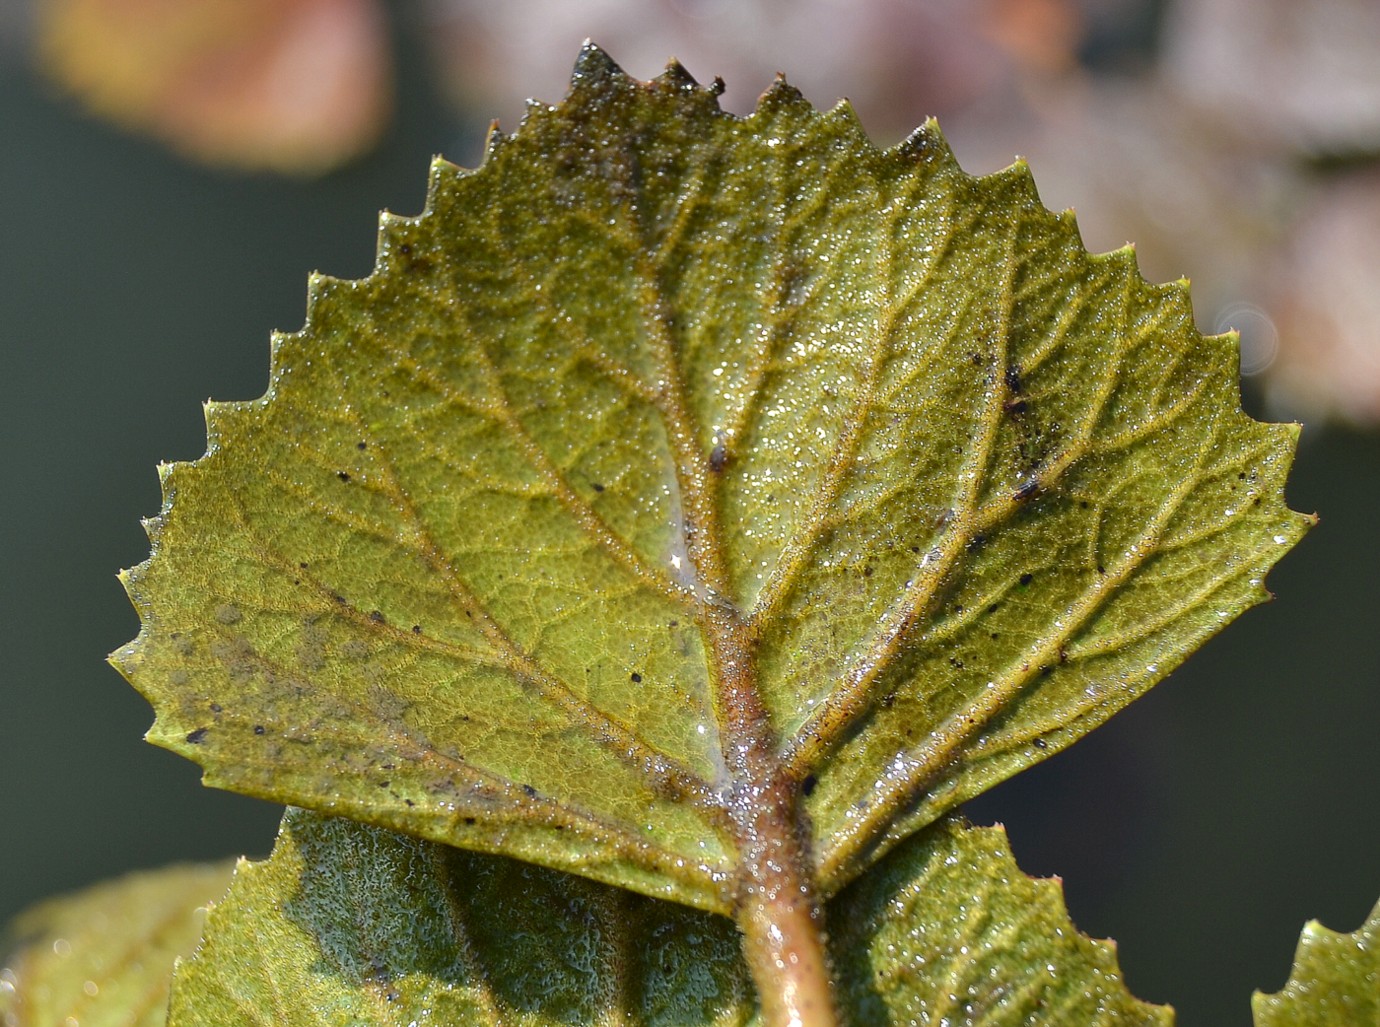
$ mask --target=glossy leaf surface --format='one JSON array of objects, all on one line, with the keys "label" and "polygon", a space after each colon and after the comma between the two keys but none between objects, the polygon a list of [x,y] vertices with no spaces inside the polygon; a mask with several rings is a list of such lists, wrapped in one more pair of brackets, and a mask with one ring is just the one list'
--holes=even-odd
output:
[{"label": "glossy leaf surface", "polygon": [[1184,285],[1146,285],[1129,250],[1088,256],[1070,216],[1045,211],[1023,165],[982,179],[961,172],[933,123],[890,151],[872,147],[846,106],[821,114],[779,82],[746,119],[729,115],[679,67],[639,84],[589,46],[560,107],[534,106],[515,136],[494,135],[477,171],[437,162],[424,215],[383,218],[376,271],[358,282],[312,279],[306,328],[275,339],[269,392],[256,402],[208,406],[208,455],[165,470],[165,512],[151,524],[154,557],[127,577],[144,629],[114,660],[158,710],[151,739],[203,764],[209,783],[582,874],[718,912],[730,911],[756,836],[743,810],[772,803],[806,838],[807,877],[831,896],[898,841],[964,800],[1075,740],[1154,684],[1206,638],[1264,595],[1263,574],[1307,526],[1281,497],[1296,429],[1253,422],[1238,407],[1235,340],[1196,332]]},{"label": "glossy leaf surface", "polygon": [[[758,1022],[755,998],[740,957],[736,929],[727,919],[510,860],[459,850],[300,810],[289,812],[272,859],[263,864],[241,864],[228,898],[212,911],[202,950],[177,971],[171,1027],[219,1027],[254,1024],[317,1027],[337,1023],[515,1025],[593,1024],[736,1025]],[[864,883],[837,896],[831,909],[842,997],[857,1024],[946,1023],[972,1026],[1170,1023],[1169,1010],[1137,1002],[1123,988],[1110,944],[1087,940],[1069,923],[1056,882],[1029,880],[1015,866],[1000,828],[969,829],[948,820],[901,846]]]},{"label": "glossy leaf surface", "polygon": [[1379,903],[1365,922],[1356,931],[1346,934],[1330,930],[1316,921],[1309,922],[1302,932],[1290,978],[1282,990],[1271,994],[1257,992],[1252,999],[1255,1027],[1324,1027],[1380,1023],[1380,907]]},{"label": "glossy leaf surface", "polygon": [[82,1027],[160,1027],[166,1022],[168,996],[175,958],[192,952],[201,937],[206,906],[223,894],[230,879],[229,864],[177,867],[132,875],[36,906],[13,921],[0,941],[0,1020],[2,1027],[52,1027],[78,1024]]}]

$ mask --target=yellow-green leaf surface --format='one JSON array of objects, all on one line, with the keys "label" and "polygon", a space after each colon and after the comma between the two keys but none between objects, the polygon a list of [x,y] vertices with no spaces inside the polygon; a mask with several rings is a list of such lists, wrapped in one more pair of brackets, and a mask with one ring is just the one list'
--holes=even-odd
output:
[{"label": "yellow-green leaf surface", "polygon": [[1296,953],[1295,964],[1286,986],[1279,992],[1268,994],[1257,992],[1252,999],[1255,1027],[1340,1027],[1380,1024],[1380,903],[1365,922],[1350,935],[1333,931],[1312,920],[1303,929]]},{"label": "yellow-green leaf surface", "polygon": [[[739,954],[735,926],[726,919],[507,859],[456,850],[345,820],[290,810],[270,861],[241,865],[227,899],[212,910],[202,949],[179,967],[173,991],[171,1027],[457,1024],[534,1027],[559,1024],[735,1025],[757,1023],[756,1000]],[[836,897],[830,911],[842,996],[856,1025],[961,1023],[973,1027],[1170,1023],[1170,1011],[1133,1000],[1121,981],[1111,946],[1079,935],[1067,918],[1056,882],[1029,880],[1015,866],[1000,828],[970,829],[947,819],[896,850],[868,880]]]},{"label": "yellow-green leaf surface", "polygon": [[229,864],[179,867],[134,874],[69,896],[48,901],[20,915],[0,938],[0,1026],[14,1027],[160,1027],[166,1022],[168,996],[175,958],[191,953],[201,937],[206,907],[224,893],[231,876]]},{"label": "yellow-green leaf surface", "polygon": [[466,847],[523,858],[715,911],[729,911],[768,843],[802,833],[806,879],[832,895],[898,840],[978,792],[1069,744],[1157,682],[1208,636],[1265,595],[1262,576],[1307,526],[1281,497],[1296,429],[1253,422],[1238,407],[1236,339],[1197,333],[1184,284],[1145,284],[1129,249],[1090,257],[1070,215],[1045,210],[1023,165],[980,179],[961,172],[933,123],[888,151],[872,146],[846,105],[822,114],[778,82],[749,117],[730,116],[677,65],[652,83],[636,82],[588,46],[561,106],[534,105],[514,136],[495,133],[477,171],[437,162],[421,217],[383,216],[376,271],[358,282],[313,277],[304,329],[275,338],[269,391],[257,401],[208,405],[208,454],[164,469],[165,511],[150,524],[154,556],[126,578],[144,628],[114,661],[158,711],[151,739],[204,765],[208,782]]}]

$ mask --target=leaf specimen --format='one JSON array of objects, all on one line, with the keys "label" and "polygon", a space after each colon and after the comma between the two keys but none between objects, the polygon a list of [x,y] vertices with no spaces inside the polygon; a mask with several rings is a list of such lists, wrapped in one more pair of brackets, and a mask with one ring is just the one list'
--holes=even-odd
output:
[{"label": "leaf specimen", "polygon": [[253,403],[209,404],[207,456],[164,469],[165,511],[150,524],[154,556],[126,578],[144,628],[114,660],[159,713],[150,738],[203,764],[208,782],[474,850],[499,853],[736,917],[767,1022],[828,1023],[828,978],[819,907],[903,839],[982,790],[1076,740],[1140,694],[1264,592],[1262,575],[1310,523],[1282,501],[1296,429],[1254,422],[1238,408],[1235,340],[1195,331],[1184,284],[1145,284],[1130,253],[1086,254],[1071,216],[1045,210],[1023,165],[980,179],[962,173],[932,123],[889,151],[872,147],[846,105],[821,114],[779,81],[746,119],[730,115],[679,66],[640,84],[588,46],[561,106],[534,105],[513,137],[495,131],[477,171],[436,163],[424,214],[383,218],[376,271],[358,282],[313,278],[306,327],[275,339],[270,389]]}]

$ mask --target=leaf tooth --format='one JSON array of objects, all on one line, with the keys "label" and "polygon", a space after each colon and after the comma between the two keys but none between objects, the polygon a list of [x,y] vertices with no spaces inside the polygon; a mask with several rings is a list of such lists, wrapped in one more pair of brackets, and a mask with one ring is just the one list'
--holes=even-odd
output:
[{"label": "leaf tooth", "polygon": [[653,83],[661,84],[681,91],[692,92],[701,88],[699,83],[683,64],[678,59],[673,57],[667,63],[661,75],[656,78]]},{"label": "leaf tooth", "polygon": [[582,92],[604,92],[611,88],[625,88],[637,84],[612,58],[609,54],[591,40],[586,39],[575,62],[570,79],[570,95]]},{"label": "leaf tooth", "polygon": [[[838,100],[833,107],[819,115],[820,121],[825,126],[836,126],[843,141],[862,152],[869,155],[883,152],[869,136],[855,108],[849,99],[845,97]],[[802,96],[802,101],[813,114],[815,109]]]},{"label": "leaf tooth", "polygon": [[931,117],[902,140],[889,148],[888,152],[904,158],[927,164],[955,163],[952,152],[940,129],[937,119]]},{"label": "leaf tooth", "polygon": [[437,155],[432,158],[429,168],[427,191],[421,218],[425,218],[434,211],[438,198],[442,196],[446,190],[454,187],[454,183],[466,173],[465,169],[441,156]]}]

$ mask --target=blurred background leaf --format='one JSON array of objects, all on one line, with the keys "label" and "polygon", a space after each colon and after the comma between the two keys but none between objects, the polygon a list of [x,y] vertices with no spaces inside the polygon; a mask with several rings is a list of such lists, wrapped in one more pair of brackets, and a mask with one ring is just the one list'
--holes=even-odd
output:
[{"label": "blurred background leaf", "polygon": [[558,100],[582,38],[594,36],[636,77],[653,77],[674,53],[701,79],[726,78],[725,106],[744,112],[780,69],[821,108],[848,94],[877,142],[892,143],[928,114],[938,115],[961,163],[979,173],[1026,155],[1048,206],[1076,205],[1088,247],[1104,251],[1132,238],[1149,279],[1193,276],[1200,327],[1243,330],[1248,409],[1309,422],[1289,493],[1293,508],[1323,512],[1323,525],[1270,578],[1280,601],[1245,618],[1156,690],[1076,747],[1009,782],[967,809],[978,821],[1004,819],[1027,872],[1063,875],[1073,919],[1090,934],[1116,936],[1131,988],[1148,999],[1175,1002],[1187,1023],[1249,1024],[1249,992],[1284,984],[1301,923],[1313,916],[1346,930],[1362,921],[1380,891],[1380,824],[1364,816],[1380,773],[1370,728],[1380,717],[1380,634],[1372,591],[1380,575],[1380,439],[1367,428],[1380,419],[1380,177],[1379,8],[1370,0],[990,0],[739,2],[715,0],[478,3],[426,0],[380,6],[395,113],[371,151],[316,181],[198,166],[82,113],[79,104],[34,72],[40,0],[3,0],[0,4],[0,313],[0,441],[4,533],[0,553],[0,816],[8,844],[0,861],[0,919],[37,898],[133,867],[268,849],[280,810],[198,787],[195,768],[138,741],[152,713],[101,661],[138,627],[113,574],[148,554],[137,519],[158,509],[157,460],[195,458],[205,446],[199,399],[250,399],[266,386],[268,331],[301,325],[308,270],[358,277],[372,266],[376,209],[420,210],[431,153],[474,165],[489,117],[514,125],[526,95]]}]

